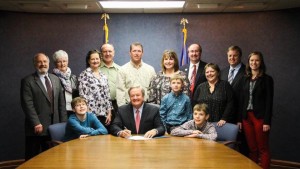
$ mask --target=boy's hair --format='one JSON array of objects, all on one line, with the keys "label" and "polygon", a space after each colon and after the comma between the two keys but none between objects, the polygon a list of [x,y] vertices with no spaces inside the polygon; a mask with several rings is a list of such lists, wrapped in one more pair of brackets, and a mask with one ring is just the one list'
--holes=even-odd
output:
[{"label": "boy's hair", "polygon": [[193,109],[193,111],[201,111],[205,112],[205,115],[208,115],[209,114],[208,109],[208,105],[203,103],[204,104],[196,104]]},{"label": "boy's hair", "polygon": [[170,83],[171,82],[174,80],[179,80],[183,83],[181,84],[184,85],[184,81],[182,76],[177,74],[173,75],[172,75],[170,79]]},{"label": "boy's hair", "polygon": [[75,109],[76,104],[82,102],[84,102],[87,106],[87,101],[82,97],[77,97],[73,99],[71,103],[72,110],[73,109]]}]

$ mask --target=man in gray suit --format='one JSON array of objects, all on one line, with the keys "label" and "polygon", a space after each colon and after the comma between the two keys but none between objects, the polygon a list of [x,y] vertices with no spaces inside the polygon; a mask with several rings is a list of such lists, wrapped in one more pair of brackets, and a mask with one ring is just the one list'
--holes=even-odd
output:
[{"label": "man in gray suit", "polygon": [[59,78],[52,74],[48,73],[49,65],[49,57],[42,53],[37,53],[34,57],[33,61],[36,72],[26,77],[21,80],[21,103],[23,111],[25,114],[25,160],[27,160],[38,154],[42,151],[46,150],[49,148],[47,143],[50,139],[48,133],[48,126],[52,124],[66,121],[67,117],[66,110],[65,101],[61,84]]}]

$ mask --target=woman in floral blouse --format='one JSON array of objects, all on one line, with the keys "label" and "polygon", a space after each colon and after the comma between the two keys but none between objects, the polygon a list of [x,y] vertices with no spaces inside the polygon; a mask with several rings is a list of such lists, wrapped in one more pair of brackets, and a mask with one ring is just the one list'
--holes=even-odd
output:
[{"label": "woman in floral blouse", "polygon": [[184,82],[183,93],[187,94],[188,96],[189,92],[188,87],[189,86],[189,82],[187,78],[185,73],[179,70],[179,64],[177,54],[172,50],[165,50],[162,57],[161,64],[162,70],[157,73],[151,80],[148,92],[149,92],[149,97],[148,102],[154,103],[156,104],[160,104],[162,98],[171,91],[170,82],[170,77],[175,74],[177,74],[183,77]]},{"label": "woman in floral blouse", "polygon": [[88,106],[90,109],[97,117],[107,128],[111,121],[111,112],[112,106],[110,100],[110,96],[107,77],[101,72],[100,71],[99,67],[101,62],[100,58],[100,54],[99,51],[95,50],[90,50],[92,51],[89,51],[86,57],[86,65],[87,69],[85,70],[80,74],[78,79],[79,83],[79,95],[87,100],[88,104]]}]

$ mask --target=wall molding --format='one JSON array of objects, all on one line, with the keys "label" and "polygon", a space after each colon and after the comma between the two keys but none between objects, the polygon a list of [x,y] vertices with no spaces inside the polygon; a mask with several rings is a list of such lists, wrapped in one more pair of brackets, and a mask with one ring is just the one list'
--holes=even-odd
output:
[{"label": "wall molding", "polygon": [[272,167],[276,167],[290,169],[299,169],[300,167],[300,163],[296,162],[288,161],[281,160],[271,159],[271,165]]},{"label": "wall molding", "polygon": [[26,161],[23,159],[17,159],[19,160],[14,160],[4,161],[0,162],[0,169],[7,169],[16,168],[24,162]]}]

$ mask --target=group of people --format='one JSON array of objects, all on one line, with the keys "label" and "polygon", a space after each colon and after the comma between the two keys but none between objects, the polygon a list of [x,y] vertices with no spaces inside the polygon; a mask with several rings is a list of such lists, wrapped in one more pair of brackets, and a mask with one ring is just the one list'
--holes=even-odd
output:
[{"label": "group of people", "polygon": [[[53,56],[55,67],[52,74],[48,73],[50,58],[42,53],[36,54],[33,59],[36,72],[21,80],[21,101],[23,110],[25,114],[25,128],[26,134],[25,159],[27,160],[48,148],[46,143],[50,140],[47,130],[48,126],[55,123],[67,121],[65,140],[86,137],[90,135],[109,134],[125,138],[135,134],[142,134],[146,137],[150,138],[168,133],[175,136],[195,137],[212,140],[216,140],[217,134],[214,126],[209,122],[217,122],[217,126],[221,127],[227,123],[237,123],[244,134],[241,134],[241,151],[249,149],[249,158],[258,163],[264,168],[269,168],[270,162],[270,154],[268,142],[271,121],[273,101],[273,78],[267,74],[262,52],[254,52],[249,55],[246,66],[241,62],[242,50],[237,46],[228,47],[227,55],[229,66],[221,70],[217,64],[204,62],[201,60],[202,48],[199,44],[191,44],[188,49],[190,63],[179,67],[178,55],[172,50],[164,50],[161,62],[162,70],[156,73],[153,67],[142,61],[143,45],[137,42],[130,45],[130,61],[121,67],[114,62],[115,51],[112,44],[102,44],[100,53],[97,49],[89,51],[86,57],[86,68],[76,79],[68,65],[68,54],[62,50],[55,52]],[[242,139],[244,135],[246,139]]]}]

